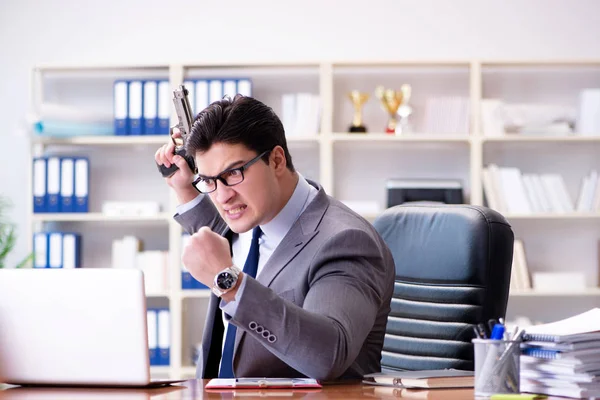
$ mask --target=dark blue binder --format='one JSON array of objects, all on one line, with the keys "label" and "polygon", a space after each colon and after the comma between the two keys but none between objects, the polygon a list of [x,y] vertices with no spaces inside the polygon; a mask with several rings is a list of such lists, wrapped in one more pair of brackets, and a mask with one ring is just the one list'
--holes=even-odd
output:
[{"label": "dark blue binder", "polygon": [[158,365],[166,366],[170,365],[170,353],[171,341],[170,334],[171,330],[170,323],[170,312],[168,308],[162,308],[157,310],[158,316],[157,320],[158,322]]},{"label": "dark blue binder", "polygon": [[46,186],[46,210],[50,213],[58,213],[60,210],[60,191],[61,165],[59,157],[50,157],[46,159],[46,175],[47,179]]},{"label": "dark blue binder", "polygon": [[86,158],[80,157],[75,159],[75,178],[74,193],[75,197],[74,212],[81,213],[85,213],[89,211],[88,201],[89,197],[89,160]]},{"label": "dark blue binder", "polygon": [[170,134],[170,124],[169,120],[171,109],[173,106],[172,98],[172,94],[168,80],[160,80],[158,84],[158,134]]},{"label": "dark blue binder", "polygon": [[68,157],[61,157],[61,182],[60,201],[59,212],[70,213],[74,212],[75,206],[74,202],[75,202],[74,190],[75,184],[75,168],[74,164],[75,162],[74,158]]},{"label": "dark blue binder", "polygon": [[128,81],[124,80],[115,80],[113,88],[113,101],[114,123],[115,135],[129,135],[129,129],[128,112],[129,108]]},{"label": "dark blue binder", "polygon": [[33,192],[34,213],[43,213],[47,211],[46,204],[47,180],[47,162],[45,158],[41,157],[33,158],[33,186],[32,190]]},{"label": "dark blue binder", "polygon": [[143,132],[143,108],[144,104],[143,81],[139,80],[129,80],[128,99],[128,108],[129,130],[129,135],[141,135]]},{"label": "dark blue binder", "polygon": [[142,134],[147,135],[154,135],[158,134],[158,81],[152,80],[148,80],[144,82],[143,96],[144,100],[143,117],[143,127]]}]

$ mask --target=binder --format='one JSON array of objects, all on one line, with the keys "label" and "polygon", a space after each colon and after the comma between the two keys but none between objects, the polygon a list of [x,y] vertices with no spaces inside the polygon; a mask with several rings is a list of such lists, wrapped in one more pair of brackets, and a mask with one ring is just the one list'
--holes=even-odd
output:
[{"label": "binder", "polygon": [[80,250],[81,246],[81,235],[74,233],[63,233],[62,240],[62,265],[64,269],[81,268],[81,254]]},{"label": "binder", "polygon": [[220,80],[210,80],[209,83],[209,104],[212,104],[213,102],[221,100],[223,97],[223,88],[222,81]]},{"label": "binder", "polygon": [[[181,266],[181,285],[183,290],[194,289],[194,279],[186,268],[182,261]],[[187,233],[183,233],[181,239],[182,245],[180,254],[182,255],[185,247],[189,242],[191,236]]]},{"label": "binder", "polygon": [[165,80],[161,80],[158,84],[158,134],[169,134],[170,126],[169,120],[172,101],[171,96],[169,82]]},{"label": "binder", "polygon": [[80,213],[84,213],[88,212],[89,183],[89,162],[87,158],[75,158],[74,164],[75,178],[74,192],[75,196],[74,212]]},{"label": "binder", "polygon": [[34,213],[42,213],[47,212],[46,201],[46,190],[47,178],[46,169],[47,163],[45,158],[38,157],[33,159],[33,193]]},{"label": "binder", "polygon": [[34,253],[33,268],[47,268],[48,264],[48,236],[46,232],[35,232],[33,239],[33,251]]},{"label": "binder", "polygon": [[128,115],[128,81],[124,80],[116,80],[113,87],[114,125],[115,135],[127,135],[129,130]]},{"label": "binder", "polygon": [[75,183],[74,164],[74,158],[61,158],[61,165],[60,169],[61,173],[60,194],[60,203],[59,212],[73,213],[74,209],[74,187]]},{"label": "binder", "polygon": [[170,336],[170,311],[167,309],[158,309],[158,349],[159,353],[158,357],[159,365],[163,365],[167,366],[170,365],[170,345],[171,341]]},{"label": "binder", "polygon": [[237,93],[248,97],[252,96],[252,83],[250,79],[239,79],[237,82]]},{"label": "binder", "polygon": [[150,365],[159,365],[158,354],[158,329],[157,310],[153,309],[147,309],[147,325],[148,337],[149,357]]},{"label": "binder", "polygon": [[142,133],[143,119],[142,121],[143,113],[143,83],[139,80],[133,80],[129,82],[129,98],[128,107],[129,129],[129,135],[141,135]]},{"label": "binder", "polygon": [[60,169],[61,165],[59,157],[48,157],[47,160],[47,193],[46,202],[47,212],[52,213],[57,213],[60,209],[59,205],[60,189],[60,178],[61,174]]},{"label": "binder", "polygon": [[63,236],[61,232],[48,232],[48,263],[47,267],[52,268],[63,268]]},{"label": "binder", "polygon": [[196,102],[194,107],[195,109],[195,113],[197,114],[204,110],[209,104],[209,100],[208,81],[206,80],[197,80],[195,83],[195,100]]},{"label": "binder", "polygon": [[143,125],[142,134],[147,135],[156,135],[158,132],[157,120],[158,110],[158,81],[145,81],[143,89],[143,101],[144,105],[143,110]]},{"label": "binder", "polygon": [[223,96],[227,96],[233,99],[237,93],[237,84],[236,80],[230,79],[228,79],[223,81]]}]

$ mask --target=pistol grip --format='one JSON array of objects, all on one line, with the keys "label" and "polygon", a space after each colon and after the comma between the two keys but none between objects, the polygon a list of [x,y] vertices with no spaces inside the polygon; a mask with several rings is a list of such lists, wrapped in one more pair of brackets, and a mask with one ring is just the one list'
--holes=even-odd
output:
[{"label": "pistol grip", "polygon": [[[196,168],[195,163],[193,157],[187,156],[184,149],[182,148],[179,150],[175,150],[175,154],[182,156],[186,161],[189,167],[193,174],[197,173],[196,172]],[[160,165],[156,164],[162,176],[166,178],[171,176],[179,169],[177,165],[173,164],[168,168],[164,165]]]}]

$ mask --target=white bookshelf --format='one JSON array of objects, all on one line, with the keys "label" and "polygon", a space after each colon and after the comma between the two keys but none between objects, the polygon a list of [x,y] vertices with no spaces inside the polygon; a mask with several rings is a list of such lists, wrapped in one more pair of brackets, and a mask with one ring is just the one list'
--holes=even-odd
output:
[{"label": "white bookshelf", "polygon": [[[600,170],[600,136],[543,136],[527,137],[515,135],[488,137],[483,135],[479,110],[482,99],[497,96],[513,101],[545,101],[574,104],[576,90],[600,80],[600,60],[524,60],[504,61],[486,60],[332,61],[247,63],[224,62],[141,65],[40,65],[32,71],[31,107],[35,109],[43,99],[72,105],[81,103],[104,110],[112,110],[112,83],[114,79],[130,77],[168,79],[174,88],[186,79],[205,78],[249,77],[253,83],[253,95],[281,114],[281,97],[284,93],[305,91],[321,97],[321,118],[319,131],[288,137],[288,145],[296,168],[306,177],[318,180],[329,194],[341,200],[374,201],[382,211],[386,205],[385,181],[389,178],[429,178],[462,180],[466,203],[485,205],[482,181],[482,168],[491,162],[539,173],[546,171],[564,173],[571,195],[575,196],[581,178],[591,167]],[[31,155],[73,153],[89,156],[91,169],[90,214],[29,214],[30,235],[47,224],[64,225],[92,237],[98,248],[84,248],[84,266],[93,258],[93,266],[104,265],[111,240],[132,230],[156,249],[169,251],[169,291],[148,294],[149,301],[168,305],[171,311],[171,366],[153,367],[152,373],[174,377],[193,376],[196,371],[189,358],[190,347],[201,339],[204,311],[210,294],[208,290],[181,290],[180,264],[181,227],[171,218],[178,201],[157,173],[153,160],[155,150],[169,139],[164,135],[151,136],[81,136],[70,138],[44,138],[32,136]],[[597,283],[600,212],[558,214],[505,214],[518,238],[524,241],[530,271],[559,271],[563,269],[582,269]],[[457,134],[427,131],[423,115],[427,99],[434,96],[462,96],[470,100],[469,130]],[[413,85],[411,104],[414,110],[414,133],[398,135],[383,134],[387,118],[373,92],[377,84],[398,89],[404,82]],[[571,309],[577,308],[577,297],[600,302],[600,289],[591,288],[579,294],[527,291],[510,293],[509,314],[534,310],[541,313],[564,301],[575,301]],[[101,213],[101,202],[130,199],[159,201],[163,211],[156,216],[109,217]],[[363,120],[369,131],[366,135],[346,133],[354,111],[345,93],[354,89],[370,92],[371,97],[363,108]],[[370,213],[363,216],[372,221],[379,213]],[[534,304],[537,298],[544,298],[543,305]],[[177,120],[172,109],[172,124]]]}]

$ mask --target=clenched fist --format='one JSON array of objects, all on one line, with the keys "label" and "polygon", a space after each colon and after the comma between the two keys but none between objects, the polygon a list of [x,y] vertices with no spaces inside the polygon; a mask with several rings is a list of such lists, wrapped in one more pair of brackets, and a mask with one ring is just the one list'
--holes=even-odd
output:
[{"label": "clenched fist", "polygon": [[183,250],[182,261],[184,265],[193,277],[208,287],[212,287],[214,278],[217,273],[233,264],[231,256],[229,243],[227,239],[210,230],[208,227],[203,227],[198,231],[192,235],[187,246]]}]

